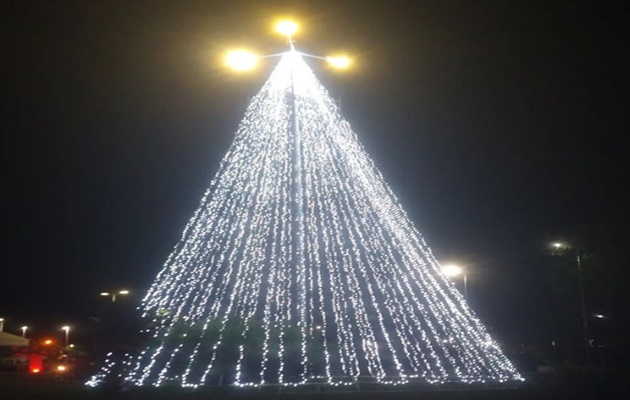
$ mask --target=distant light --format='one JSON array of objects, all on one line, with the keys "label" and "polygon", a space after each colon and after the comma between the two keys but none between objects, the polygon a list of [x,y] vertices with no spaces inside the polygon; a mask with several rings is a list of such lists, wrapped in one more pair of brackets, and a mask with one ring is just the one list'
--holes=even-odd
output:
[{"label": "distant light", "polygon": [[457,276],[463,273],[463,269],[460,267],[456,265],[452,264],[449,264],[444,266],[443,265],[442,270],[443,274],[449,277]]},{"label": "distant light", "polygon": [[69,348],[73,348],[76,346],[74,344],[70,344],[69,347]]},{"label": "distant light", "polygon": [[118,292],[118,294],[125,295],[129,294],[129,290],[122,290]]},{"label": "distant light", "polygon": [[40,373],[41,371],[41,369],[39,368],[35,368],[31,369],[31,372],[35,374]]},{"label": "distant light", "polygon": [[595,318],[604,319],[607,317],[605,315],[601,314],[595,314],[593,315]]},{"label": "distant light", "polygon": [[64,327],[63,325],[61,329],[67,331],[71,330],[70,329],[70,326],[65,325]]},{"label": "distant light", "polygon": [[258,61],[258,56],[251,52],[244,50],[235,50],[229,52],[226,57],[226,65],[231,68],[237,71],[245,71],[253,69],[257,65]]},{"label": "distant light", "polygon": [[350,58],[349,58],[345,56],[328,56],[330,57],[326,57],[326,61],[335,68],[342,69],[348,68],[350,66],[351,62]]},{"label": "distant light", "polygon": [[322,326],[318,325],[314,327],[316,328],[315,329],[319,330],[322,329]]},{"label": "distant light", "polygon": [[108,296],[111,294],[107,292],[101,292],[100,295],[103,296]]},{"label": "distant light", "polygon": [[21,329],[23,330],[27,330],[28,328],[28,326],[22,326]]},{"label": "distant light", "polygon": [[292,36],[298,31],[299,27],[297,23],[293,21],[289,20],[282,20],[277,23],[275,27],[276,31],[277,32],[283,35],[290,37]]},{"label": "distant light", "polygon": [[556,242],[552,243],[552,246],[557,249],[563,248],[566,246],[563,243],[559,242]]},{"label": "distant light", "polygon": [[49,339],[47,339],[43,341],[44,346],[45,345],[49,345],[53,344],[53,340]]},{"label": "distant light", "polygon": [[68,368],[64,365],[58,365],[56,368],[57,371],[60,372],[65,372],[67,369]]}]

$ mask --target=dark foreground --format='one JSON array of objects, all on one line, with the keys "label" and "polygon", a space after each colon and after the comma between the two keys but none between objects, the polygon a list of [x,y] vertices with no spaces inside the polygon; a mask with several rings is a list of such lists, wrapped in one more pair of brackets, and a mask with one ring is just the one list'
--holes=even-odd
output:
[{"label": "dark foreground", "polygon": [[28,376],[13,374],[0,374],[0,398],[8,400],[18,399],[101,400],[109,399],[134,400],[240,399],[245,400],[297,399],[360,400],[394,399],[399,400],[421,399],[432,400],[488,400],[507,399],[511,400],[538,399],[619,399],[628,397],[628,384],[624,373],[612,373],[608,371],[595,371],[573,370],[568,371],[530,376],[526,382],[516,387],[506,388],[481,388],[474,390],[464,390],[456,388],[401,388],[393,389],[374,388],[369,392],[360,392],[337,388],[333,389],[325,387],[289,388],[266,387],[259,389],[226,388],[188,389],[169,387],[150,389],[143,388],[129,389],[103,388],[94,389],[85,387],[80,380],[66,379],[62,380],[45,376]]}]

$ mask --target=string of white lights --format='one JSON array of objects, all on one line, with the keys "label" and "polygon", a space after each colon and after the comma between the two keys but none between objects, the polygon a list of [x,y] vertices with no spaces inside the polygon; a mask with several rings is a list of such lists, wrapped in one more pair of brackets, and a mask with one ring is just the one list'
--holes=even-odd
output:
[{"label": "string of white lights", "polygon": [[[333,101],[298,52],[291,51],[285,54],[259,93],[251,101],[233,143],[183,233],[143,300],[143,315],[152,322],[151,340],[140,353],[126,361],[125,381],[131,384],[158,386],[174,382],[186,387],[216,384],[251,386],[275,384],[288,386],[322,382],[332,385],[350,385],[362,378],[393,385],[415,382],[502,382],[522,379],[452,283],[441,274],[440,265]],[[99,385],[113,369],[111,360],[87,384]]]}]

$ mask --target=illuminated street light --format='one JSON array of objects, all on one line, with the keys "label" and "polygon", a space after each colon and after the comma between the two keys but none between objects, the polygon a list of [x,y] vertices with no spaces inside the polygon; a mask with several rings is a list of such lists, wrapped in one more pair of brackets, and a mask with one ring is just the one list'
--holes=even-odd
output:
[{"label": "illuminated street light", "polygon": [[589,364],[591,359],[590,352],[591,342],[589,336],[589,330],[585,299],[584,281],[582,267],[582,255],[580,249],[569,244],[557,241],[550,244],[554,249],[559,251],[564,250],[573,250],[575,258],[578,275],[578,287],[583,333],[583,338],[585,349],[586,357]]},{"label": "illuminated street light", "polygon": [[452,277],[463,276],[464,292],[464,298],[466,299],[468,298],[467,281],[467,275],[462,267],[454,264],[448,264],[443,266],[441,270],[444,275],[448,277]]},{"label": "illuminated street light", "polygon": [[463,272],[462,268],[457,265],[451,264],[449,264],[442,267],[442,271],[446,276],[451,277],[458,276],[462,274]]},{"label": "illuminated street light", "polygon": [[325,59],[329,64],[335,68],[340,69],[344,69],[348,68],[351,64],[351,59],[345,56],[327,56],[329,57],[325,57]]},{"label": "illuminated street light", "polygon": [[298,31],[299,27],[299,26],[296,22],[289,20],[280,20],[275,26],[275,30],[282,35],[286,36],[290,38]]},{"label": "illuminated street light", "polygon": [[[338,55],[325,57],[299,52],[295,48],[293,37],[299,29],[299,25],[295,21],[289,20],[281,20],[275,24],[275,31],[287,38],[290,51],[298,53],[303,56],[318,59],[325,61],[330,65],[338,69],[346,69],[352,64],[352,60],[348,57],[344,55]],[[260,56],[246,50],[240,49],[228,52],[225,59],[227,67],[239,71],[247,71],[253,69],[258,63],[260,59],[283,55],[284,53]]]},{"label": "illuminated street light", "polygon": [[239,71],[248,71],[254,69],[258,63],[259,57],[255,54],[251,52],[244,50],[234,50],[227,53],[225,61],[227,66],[234,70]]},{"label": "illuminated street light", "polygon": [[117,296],[122,295],[129,295],[130,291],[126,289],[121,289],[123,290],[119,290],[110,292],[102,292],[101,291],[100,296],[107,297],[111,297],[112,302],[116,302]]},{"label": "illuminated street light", "polygon": [[0,318],[0,332],[3,332],[4,326],[4,318]]},{"label": "illuminated street light", "polygon": [[69,342],[69,336],[70,326],[66,325],[61,328],[64,332],[65,330],[65,346],[67,349]]},{"label": "illuminated street light", "polygon": [[25,334],[27,329],[28,329],[28,326],[22,326],[21,329],[22,333],[22,337],[25,338]]}]

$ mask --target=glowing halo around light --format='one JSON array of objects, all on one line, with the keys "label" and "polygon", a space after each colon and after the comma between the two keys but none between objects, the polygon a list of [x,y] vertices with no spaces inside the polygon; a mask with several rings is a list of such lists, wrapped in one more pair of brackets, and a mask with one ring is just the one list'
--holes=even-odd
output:
[{"label": "glowing halo around light", "polygon": [[350,59],[346,56],[329,56],[325,58],[328,63],[335,68],[340,69],[345,69],[349,67],[352,63]]},{"label": "glowing halo around light", "polygon": [[285,36],[290,37],[294,35],[298,30],[299,29],[299,25],[295,22],[291,20],[282,20],[275,24],[275,31]]},{"label": "glowing halo around light", "polygon": [[454,264],[447,264],[449,265],[444,265],[442,268],[442,272],[447,276],[451,277],[460,275],[463,273],[463,269],[459,266]]},{"label": "glowing halo around light", "polygon": [[259,58],[257,55],[249,51],[240,49],[228,52],[225,59],[226,65],[232,69],[238,71],[246,71],[254,69],[257,66]]}]

